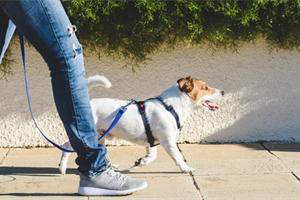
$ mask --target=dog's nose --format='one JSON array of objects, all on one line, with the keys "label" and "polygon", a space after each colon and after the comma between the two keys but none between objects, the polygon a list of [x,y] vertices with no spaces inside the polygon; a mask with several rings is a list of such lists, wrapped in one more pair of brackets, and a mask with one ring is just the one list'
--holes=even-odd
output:
[{"label": "dog's nose", "polygon": [[221,91],[222,96],[224,96],[225,92],[223,91]]}]

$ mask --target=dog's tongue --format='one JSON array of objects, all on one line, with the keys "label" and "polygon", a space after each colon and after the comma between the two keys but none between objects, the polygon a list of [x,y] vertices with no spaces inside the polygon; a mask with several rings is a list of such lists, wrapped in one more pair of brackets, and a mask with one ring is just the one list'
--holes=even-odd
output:
[{"label": "dog's tongue", "polygon": [[215,109],[219,109],[218,105],[210,102],[210,101],[205,102],[211,107],[214,107]]}]

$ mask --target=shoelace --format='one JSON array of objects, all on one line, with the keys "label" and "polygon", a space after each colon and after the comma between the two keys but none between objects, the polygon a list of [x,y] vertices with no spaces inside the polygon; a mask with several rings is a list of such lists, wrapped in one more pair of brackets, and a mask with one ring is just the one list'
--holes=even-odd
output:
[{"label": "shoelace", "polygon": [[105,157],[107,161],[107,167],[105,171],[103,171],[112,177],[115,176],[118,182],[119,180],[126,181],[124,180],[128,177],[127,176],[120,173],[121,172],[116,172],[113,168],[110,158],[108,156],[107,154],[106,157]]},{"label": "shoelace", "polygon": [[107,168],[104,172],[111,176],[111,177],[115,177],[117,180],[117,181],[121,180],[122,181],[126,181],[124,180],[128,177],[118,172],[115,172],[112,167],[108,167],[110,168]]}]

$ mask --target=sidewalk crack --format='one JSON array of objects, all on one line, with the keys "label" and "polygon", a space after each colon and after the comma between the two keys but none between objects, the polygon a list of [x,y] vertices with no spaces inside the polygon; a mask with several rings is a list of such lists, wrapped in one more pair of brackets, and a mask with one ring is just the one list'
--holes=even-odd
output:
[{"label": "sidewalk crack", "polygon": [[[189,172],[189,174],[196,189],[198,193],[201,198],[201,200],[205,200],[202,194],[200,187],[199,187],[193,174],[193,172]],[[185,157],[178,144],[177,145],[177,146],[185,162],[186,163],[187,163],[187,159]]]},{"label": "sidewalk crack", "polygon": [[3,157],[0,162],[0,165],[2,165],[2,163],[3,163],[5,158],[6,158],[9,153],[11,149],[12,148],[9,148],[5,155]]},{"label": "sidewalk crack", "polygon": [[264,149],[266,150],[273,156],[279,160],[290,172],[298,181],[300,181],[300,177],[299,177],[294,173],[292,169],[287,166],[280,158],[271,151],[261,142],[260,145],[261,143],[262,147],[266,148]]}]

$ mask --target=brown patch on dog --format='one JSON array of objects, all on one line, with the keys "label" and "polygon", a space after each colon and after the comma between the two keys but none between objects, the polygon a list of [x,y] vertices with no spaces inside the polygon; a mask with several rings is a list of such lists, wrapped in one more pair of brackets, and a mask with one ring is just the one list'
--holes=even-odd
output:
[{"label": "brown patch on dog", "polygon": [[98,138],[100,138],[105,132],[106,131],[102,129],[98,129],[96,130]]},{"label": "brown patch on dog", "polygon": [[[98,129],[96,130],[98,137],[99,138],[107,131],[103,129]],[[106,136],[102,139],[106,138],[105,139],[111,140],[115,137],[114,136],[108,133],[109,134],[105,135]],[[103,140],[100,140],[100,144],[101,142]]]},{"label": "brown patch on dog", "polygon": [[177,82],[179,85],[179,89],[183,92],[184,92],[192,99],[196,101],[200,100],[200,99],[206,95],[211,95],[215,93],[215,89],[211,88],[204,82],[194,78],[191,78],[190,76],[188,77],[182,78],[177,81]]},{"label": "brown patch on dog", "polygon": [[189,76],[188,77],[182,78],[177,81],[177,82],[179,85],[180,90],[183,92],[184,92],[188,93],[192,91],[194,87],[193,79]]}]

